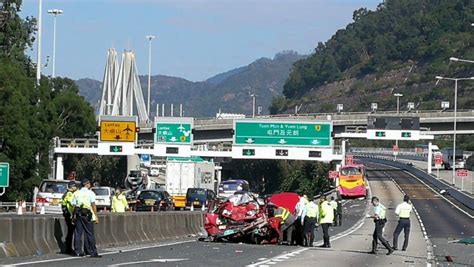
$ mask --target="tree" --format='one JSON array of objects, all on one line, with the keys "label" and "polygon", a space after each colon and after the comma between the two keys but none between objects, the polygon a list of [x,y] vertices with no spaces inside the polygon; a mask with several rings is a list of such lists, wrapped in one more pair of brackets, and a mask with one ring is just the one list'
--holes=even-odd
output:
[{"label": "tree", "polygon": [[35,20],[30,18],[22,19],[18,16],[21,6],[21,0],[7,0],[0,4],[0,101],[0,122],[2,126],[0,133],[0,161],[10,162],[10,186],[7,191],[6,198],[12,200],[31,196],[34,186],[38,185],[40,180],[47,177],[50,170],[49,154],[52,138],[58,135],[66,137],[82,137],[86,134],[94,132],[96,127],[92,109],[82,97],[78,96],[78,90],[73,81],[69,79],[61,78],[50,79],[43,77],[37,86],[33,67],[29,58],[23,51],[31,45],[33,38]]}]

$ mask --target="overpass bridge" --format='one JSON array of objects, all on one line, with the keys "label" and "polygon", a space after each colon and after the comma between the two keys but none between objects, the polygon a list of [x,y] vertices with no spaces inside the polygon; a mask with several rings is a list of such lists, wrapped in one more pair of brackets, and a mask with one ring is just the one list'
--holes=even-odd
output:
[{"label": "overpass bridge", "polygon": [[[429,135],[446,135],[453,134],[454,112],[450,111],[443,112],[434,110],[430,111],[421,111],[397,114],[396,111],[392,111],[372,113],[363,112],[345,113],[328,113],[306,114],[287,114],[267,116],[259,116],[255,119],[276,120],[286,120],[305,121],[309,120],[322,121],[333,121],[333,134],[348,133],[365,133],[367,129],[367,124],[368,116],[373,115],[391,116],[395,117],[400,116],[418,116],[420,119],[420,128],[423,133]],[[201,118],[194,119],[194,144],[208,144],[232,142],[233,134],[233,119]],[[457,112],[457,134],[474,134],[474,110],[463,110]],[[145,123],[140,125],[141,129],[138,142],[144,144],[153,140],[153,123]]]},{"label": "overpass bridge", "polygon": [[[375,113],[350,113],[334,114],[327,113],[323,114],[307,114],[264,116],[257,116],[253,121],[277,124],[284,122],[291,124],[308,123],[331,123],[331,128],[327,138],[332,139],[326,148],[317,145],[304,148],[297,145],[292,146],[275,144],[271,145],[262,145],[255,150],[252,143],[235,146],[234,141],[234,119],[206,118],[185,118],[192,121],[192,131],[193,141],[187,146],[175,147],[177,156],[197,156],[220,159],[225,158],[247,158],[251,159],[266,158],[327,161],[342,160],[344,149],[335,147],[332,138],[367,138],[367,131],[368,117]],[[100,142],[97,138],[87,139],[64,139],[56,138],[54,144],[54,153],[58,155],[57,160],[58,165],[61,165],[61,154],[89,154],[112,155],[130,155],[149,154],[159,156],[170,156],[168,152],[164,153],[163,145],[159,153],[155,141],[155,123],[137,123],[139,132],[134,143],[125,144],[124,150],[133,150],[133,153],[108,153],[109,146],[100,148]],[[445,112],[435,111],[420,111],[413,113],[380,112],[375,115],[387,117],[393,117],[408,116],[419,117],[421,139],[430,139],[434,135],[440,135],[453,134],[454,113],[449,111]],[[457,113],[457,134],[474,134],[474,110],[464,110]],[[180,118],[164,117],[167,122],[176,120],[179,126]],[[184,148],[185,154],[180,153]],[[246,157],[245,152],[251,157]]]}]

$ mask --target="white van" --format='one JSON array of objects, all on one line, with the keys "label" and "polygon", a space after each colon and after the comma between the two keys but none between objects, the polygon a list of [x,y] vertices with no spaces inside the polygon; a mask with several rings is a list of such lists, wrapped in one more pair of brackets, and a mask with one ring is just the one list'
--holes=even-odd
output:
[{"label": "white van", "polygon": [[110,211],[111,209],[112,198],[114,194],[114,190],[110,187],[92,187],[91,189],[96,195],[96,206],[98,210],[106,210]]}]

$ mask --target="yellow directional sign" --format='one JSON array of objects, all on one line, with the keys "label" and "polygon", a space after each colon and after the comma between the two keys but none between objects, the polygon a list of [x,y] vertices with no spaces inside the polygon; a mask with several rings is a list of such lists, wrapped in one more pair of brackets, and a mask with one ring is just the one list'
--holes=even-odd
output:
[{"label": "yellow directional sign", "polygon": [[103,141],[129,142],[134,142],[136,138],[136,123],[128,121],[100,121],[100,140]]}]

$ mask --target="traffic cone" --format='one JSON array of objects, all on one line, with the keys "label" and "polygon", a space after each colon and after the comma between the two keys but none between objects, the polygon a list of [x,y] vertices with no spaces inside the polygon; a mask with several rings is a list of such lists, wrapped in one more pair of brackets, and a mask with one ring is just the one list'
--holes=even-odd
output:
[{"label": "traffic cone", "polygon": [[23,214],[22,209],[21,200],[19,203],[17,200],[16,205],[17,213],[18,215],[22,215]]},{"label": "traffic cone", "polygon": [[205,206],[203,202],[201,209],[201,211],[205,211]]},{"label": "traffic cone", "polygon": [[40,214],[43,215],[45,214],[45,210],[44,203],[41,203]]},{"label": "traffic cone", "polygon": [[192,211],[194,211],[194,205],[192,203],[190,209]]}]

